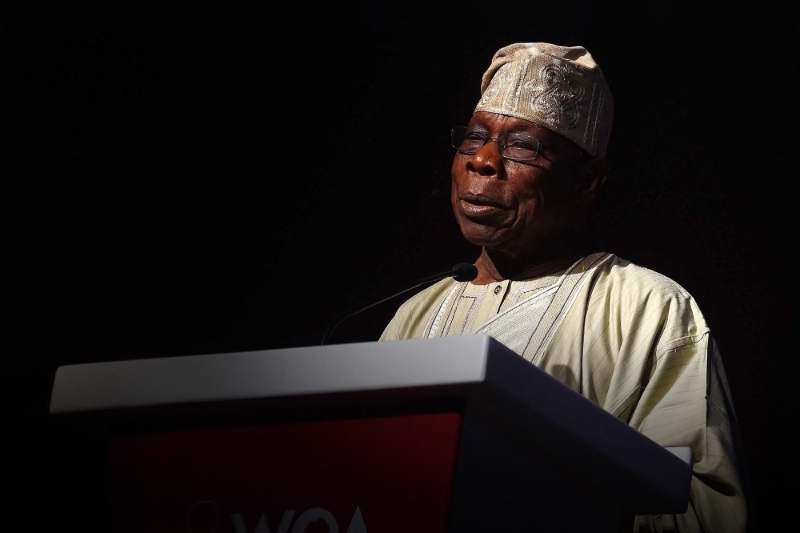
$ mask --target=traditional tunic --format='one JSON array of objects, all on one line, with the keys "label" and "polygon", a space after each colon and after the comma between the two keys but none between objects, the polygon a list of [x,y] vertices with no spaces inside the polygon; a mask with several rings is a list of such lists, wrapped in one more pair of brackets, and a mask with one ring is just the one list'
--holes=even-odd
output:
[{"label": "traditional tunic", "polygon": [[747,482],[737,422],[721,359],[710,331],[694,299],[683,288],[669,278],[604,252],[585,256],[563,272],[523,281],[505,281],[479,286],[447,278],[418,293],[402,305],[381,336],[381,340],[424,338],[471,334],[488,334],[662,446],[690,446],[695,454],[688,512],[681,515],[637,516],[635,531],[744,532],[747,520],[746,490]]}]

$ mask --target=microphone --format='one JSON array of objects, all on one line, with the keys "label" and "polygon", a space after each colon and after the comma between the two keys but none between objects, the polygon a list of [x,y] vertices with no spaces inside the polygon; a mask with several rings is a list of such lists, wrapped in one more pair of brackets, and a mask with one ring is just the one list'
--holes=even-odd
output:
[{"label": "microphone", "polygon": [[461,282],[474,280],[478,274],[478,270],[473,264],[467,263],[458,263],[450,270],[422,278],[414,284],[380,300],[347,314],[328,328],[322,338],[321,345],[325,345],[329,341],[334,330],[342,323],[349,318],[391,299],[414,289],[422,285],[443,279],[448,277],[452,277],[457,281]]}]

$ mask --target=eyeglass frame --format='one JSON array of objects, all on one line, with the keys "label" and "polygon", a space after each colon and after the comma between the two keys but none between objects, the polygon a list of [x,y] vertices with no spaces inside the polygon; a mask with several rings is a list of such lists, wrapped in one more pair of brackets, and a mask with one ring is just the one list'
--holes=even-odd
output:
[{"label": "eyeglass frame", "polygon": [[[472,152],[464,151],[455,145],[455,140],[454,136],[456,131],[460,129],[464,129],[464,138],[468,131],[468,126],[456,126],[451,129],[450,134],[451,146],[459,153],[465,155],[473,155],[489,142],[493,141],[498,143],[500,150],[500,155],[505,159],[512,161],[525,163],[537,159],[544,146],[544,144],[535,137],[526,133],[514,132],[510,132],[504,133],[497,137],[493,137],[486,135],[483,140],[483,144]],[[536,142],[536,153],[532,158],[526,159],[515,158],[507,156],[504,152],[508,146],[499,139],[504,136],[507,141],[508,136],[513,134],[524,136]]]}]

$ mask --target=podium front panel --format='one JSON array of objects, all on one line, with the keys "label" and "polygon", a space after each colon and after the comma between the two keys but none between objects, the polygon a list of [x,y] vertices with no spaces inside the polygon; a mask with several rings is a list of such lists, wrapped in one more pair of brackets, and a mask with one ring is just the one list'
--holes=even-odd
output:
[{"label": "podium front panel", "polygon": [[488,336],[466,336],[85,364],[60,367],[54,381],[50,412],[73,424],[85,424],[118,435],[110,440],[110,514],[114,531],[153,531],[261,533],[420,531],[464,531],[482,523],[482,530],[530,530],[534,524],[548,530],[613,530],[621,508],[636,515],[685,512],[691,477],[691,455],[680,459]]},{"label": "podium front panel", "polygon": [[141,531],[157,532],[212,531],[216,533],[299,532],[442,532],[446,529],[462,420],[459,413],[439,413],[414,415],[167,432],[115,437],[109,442],[109,515],[114,533]]}]

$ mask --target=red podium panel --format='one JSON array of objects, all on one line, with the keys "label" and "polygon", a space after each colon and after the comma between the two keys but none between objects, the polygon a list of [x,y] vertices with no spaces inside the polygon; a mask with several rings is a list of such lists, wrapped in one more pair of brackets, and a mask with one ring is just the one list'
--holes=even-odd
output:
[{"label": "red podium panel", "polygon": [[109,445],[109,480],[110,516],[113,532],[267,533],[319,533],[442,532],[446,531],[462,419],[460,414],[446,413],[167,432],[111,438]]}]

